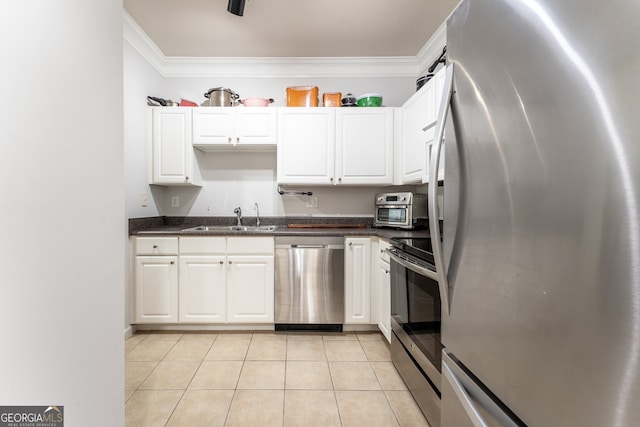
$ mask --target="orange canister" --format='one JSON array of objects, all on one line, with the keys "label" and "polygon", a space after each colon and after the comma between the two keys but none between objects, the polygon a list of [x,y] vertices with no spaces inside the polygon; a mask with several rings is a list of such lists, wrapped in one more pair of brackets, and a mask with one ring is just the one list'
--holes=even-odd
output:
[{"label": "orange canister", "polygon": [[286,87],[287,102],[287,106],[310,107],[318,107],[318,87],[314,86],[298,86],[294,87]]},{"label": "orange canister", "polygon": [[342,97],[341,92],[331,92],[329,93],[323,93],[322,100],[323,98],[323,106],[326,107],[340,107],[341,105],[341,99]]}]

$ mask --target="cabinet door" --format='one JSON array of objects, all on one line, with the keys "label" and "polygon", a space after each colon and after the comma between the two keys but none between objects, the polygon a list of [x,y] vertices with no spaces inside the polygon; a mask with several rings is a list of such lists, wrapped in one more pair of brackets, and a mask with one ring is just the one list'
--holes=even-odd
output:
[{"label": "cabinet door", "polygon": [[425,132],[429,129],[434,126],[435,118],[435,97],[434,82],[432,78],[403,106],[404,114],[403,130],[404,136],[401,142],[400,159],[399,166],[401,169],[400,177],[403,184],[420,182],[426,172],[425,158],[426,138]]},{"label": "cabinet door", "polygon": [[227,321],[231,323],[273,323],[274,319],[274,261],[273,256],[250,255],[228,255],[228,278],[227,282],[228,298],[228,312]]},{"label": "cabinet door", "polygon": [[371,323],[371,242],[370,238],[345,238],[345,324],[362,323]]},{"label": "cabinet door", "polygon": [[266,107],[249,107],[245,108],[236,108],[236,139],[238,144],[243,145],[271,145],[275,147],[277,143],[276,133],[277,131],[277,109]]},{"label": "cabinet door", "polygon": [[191,109],[182,107],[160,107],[152,109],[152,184],[191,184],[193,177],[193,150],[191,142]]},{"label": "cabinet door", "polygon": [[[435,117],[433,126],[428,129],[424,134],[426,143],[425,148],[425,161],[426,165],[422,179],[422,183],[429,183],[429,171],[433,150],[433,145],[435,142],[435,129],[437,122],[437,117]],[[434,84],[434,107],[435,115],[439,114],[444,90],[445,70],[444,66],[433,78]],[[444,180],[444,154],[445,145],[443,143],[437,175],[439,181]]]},{"label": "cabinet door", "polygon": [[226,276],[227,268],[225,256],[180,256],[179,263],[179,322],[194,323],[217,323],[226,321]]},{"label": "cabinet door", "polygon": [[225,146],[232,145],[235,141],[235,117],[233,107],[202,107],[193,109],[193,145],[221,145]]},{"label": "cabinet door", "polygon": [[176,256],[137,256],[135,262],[135,309],[134,318],[136,323],[174,323],[178,321],[178,268]]},{"label": "cabinet door", "polygon": [[278,114],[277,178],[279,183],[286,184],[332,184],[334,180],[335,110],[330,108],[280,108]]},{"label": "cabinet door", "polygon": [[336,113],[336,179],[338,184],[347,184],[384,185],[393,183],[393,108],[358,108],[356,109],[339,109]]},{"label": "cabinet door", "polygon": [[376,266],[376,273],[377,277],[375,281],[377,288],[376,294],[377,296],[378,327],[389,343],[391,339],[390,316],[390,264],[378,258]]}]

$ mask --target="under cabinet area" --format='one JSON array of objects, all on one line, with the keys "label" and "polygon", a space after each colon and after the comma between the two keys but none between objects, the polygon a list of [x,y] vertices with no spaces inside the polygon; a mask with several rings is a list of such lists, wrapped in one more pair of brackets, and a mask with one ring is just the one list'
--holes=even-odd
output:
[{"label": "under cabinet area", "polygon": [[[134,237],[135,259],[135,280],[134,284],[135,308],[134,318],[136,323],[273,323],[274,237],[204,237]],[[170,242],[170,249],[163,249]],[[166,255],[167,251],[171,251],[172,255]]]},{"label": "under cabinet area", "polygon": [[278,136],[277,179],[280,184],[342,185],[384,185],[393,183],[393,108],[290,108],[278,110]]}]

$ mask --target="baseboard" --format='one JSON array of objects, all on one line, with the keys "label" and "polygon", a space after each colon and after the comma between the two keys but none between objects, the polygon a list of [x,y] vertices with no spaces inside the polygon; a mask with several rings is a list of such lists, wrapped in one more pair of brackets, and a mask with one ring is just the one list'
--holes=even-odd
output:
[{"label": "baseboard", "polygon": [[129,325],[124,331],[124,338],[125,340],[133,336],[135,330],[133,325]]}]

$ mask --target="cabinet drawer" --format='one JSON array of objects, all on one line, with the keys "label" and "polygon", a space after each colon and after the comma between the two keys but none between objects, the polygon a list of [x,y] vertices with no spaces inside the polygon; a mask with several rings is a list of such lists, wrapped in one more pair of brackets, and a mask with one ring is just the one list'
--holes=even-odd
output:
[{"label": "cabinet drawer", "polygon": [[180,237],[180,254],[225,254],[226,250],[226,237]]},{"label": "cabinet drawer", "polygon": [[135,240],[135,251],[136,255],[171,255],[169,254],[178,255],[178,237],[137,237]]},{"label": "cabinet drawer", "polygon": [[227,252],[230,254],[273,254],[275,249],[274,246],[274,237],[229,237],[227,241]]}]

